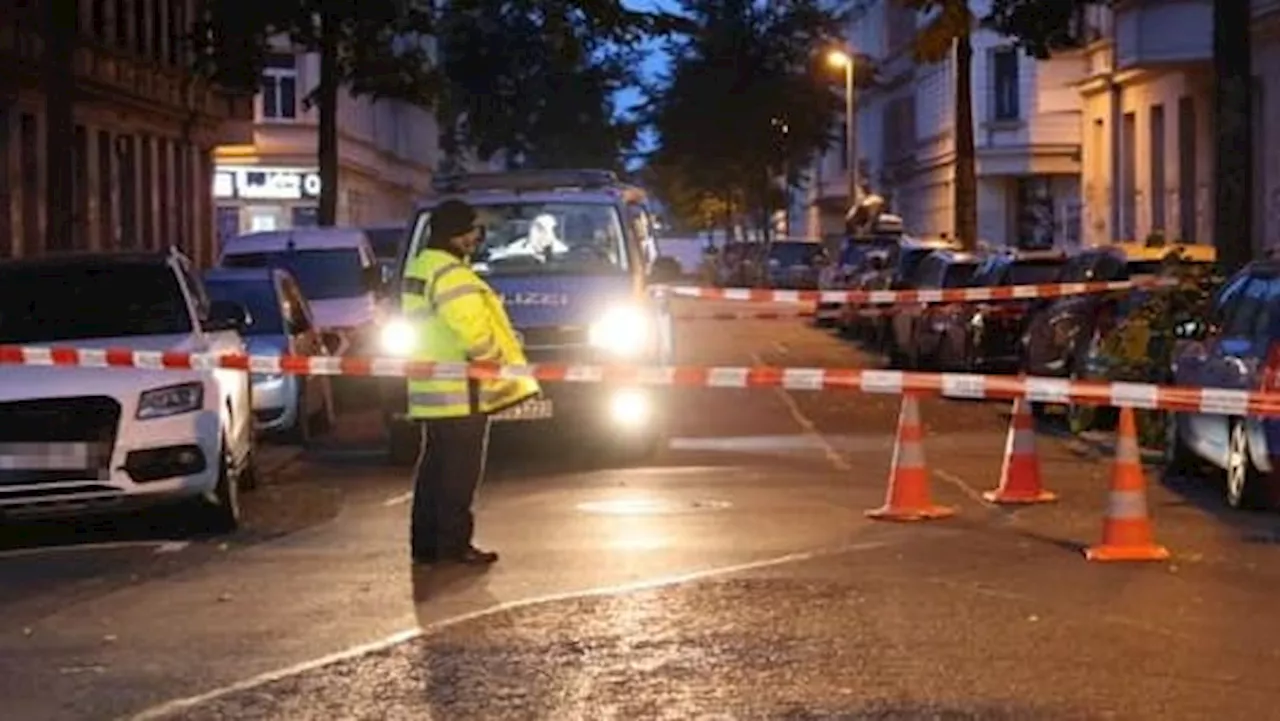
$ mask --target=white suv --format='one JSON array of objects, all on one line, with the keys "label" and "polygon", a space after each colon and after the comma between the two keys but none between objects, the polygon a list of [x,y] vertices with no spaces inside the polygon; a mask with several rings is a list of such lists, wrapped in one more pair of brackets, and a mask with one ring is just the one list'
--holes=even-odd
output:
[{"label": "white suv", "polygon": [[[252,483],[254,471],[254,438],[248,374],[239,371],[161,370],[25,365],[0,371],[0,518],[39,515],[73,515],[173,502],[189,505],[202,530],[224,532],[236,529],[240,520],[239,488]],[[247,320],[242,306],[211,303],[185,257],[173,253],[57,257],[0,263],[0,344],[87,349],[119,348],[150,352],[243,353],[245,348],[238,331]]]}]

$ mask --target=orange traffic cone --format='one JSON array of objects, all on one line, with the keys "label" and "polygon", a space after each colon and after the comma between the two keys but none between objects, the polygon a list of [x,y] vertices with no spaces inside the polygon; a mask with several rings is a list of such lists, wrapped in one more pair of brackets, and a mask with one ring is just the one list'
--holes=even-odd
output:
[{"label": "orange traffic cone", "polygon": [[1102,544],[1085,549],[1086,559],[1093,561],[1161,561],[1171,557],[1168,549],[1155,543],[1145,491],[1146,482],[1138,449],[1135,415],[1133,408],[1120,408],[1115,461],[1108,506],[1104,523]]},{"label": "orange traffic cone", "polygon": [[1040,464],[1037,451],[1034,421],[1029,402],[1023,398],[1015,398],[1008,431],[1005,454],[998,489],[984,493],[983,497],[989,502],[999,504],[1030,504],[1050,502],[1057,500],[1056,494],[1045,490],[1042,485]]},{"label": "orange traffic cone", "polygon": [[886,501],[885,505],[878,509],[867,511],[866,515],[872,519],[894,521],[917,521],[945,518],[956,514],[954,509],[934,504],[931,499],[928,471],[923,450],[923,429],[921,425],[918,400],[914,395],[906,394],[902,402]]}]

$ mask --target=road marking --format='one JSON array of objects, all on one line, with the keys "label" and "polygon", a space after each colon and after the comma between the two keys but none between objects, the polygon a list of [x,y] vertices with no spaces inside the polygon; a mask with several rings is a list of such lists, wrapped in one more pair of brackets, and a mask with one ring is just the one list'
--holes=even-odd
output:
[{"label": "road marking", "polygon": [[432,623],[424,627],[403,630],[381,639],[278,670],[268,672],[194,696],[172,700],[129,716],[121,717],[120,721],[155,721],[189,710],[231,694],[250,690],[277,681],[388,649],[394,646],[441,631],[452,626],[509,611],[562,601],[611,596],[684,584],[712,578],[807,561],[833,555],[882,549],[893,544],[886,541],[873,541],[794,553],[750,562],[707,569],[645,581],[540,596],[497,604],[493,606]]},{"label": "road marking", "polygon": [[933,473],[941,479],[954,486],[971,499],[984,506],[994,506],[984,498],[981,492],[975,489],[971,486],[962,478],[956,475],[940,469],[933,469]]},{"label": "road marking", "polygon": [[[793,397],[783,388],[775,386],[773,390],[776,396],[781,400],[796,423],[807,432],[812,434],[819,444],[824,456],[836,470],[844,472],[852,471],[852,467],[819,430],[814,422],[805,415]],[[764,365],[763,361],[758,353],[752,352],[750,356],[753,363],[757,365]]]},{"label": "road marking", "polygon": [[158,541],[122,541],[118,542],[109,542],[36,547],[5,550],[0,552],[0,560],[49,554],[132,549],[154,549],[157,553],[166,551],[159,550],[173,542]]},{"label": "road marking", "polygon": [[192,542],[186,541],[172,541],[161,544],[155,551],[156,554],[176,553],[184,550],[190,546]]},{"label": "road marking", "polygon": [[409,491],[404,493],[394,496],[385,500],[382,505],[389,508],[407,503],[411,501],[413,497],[413,491]]}]

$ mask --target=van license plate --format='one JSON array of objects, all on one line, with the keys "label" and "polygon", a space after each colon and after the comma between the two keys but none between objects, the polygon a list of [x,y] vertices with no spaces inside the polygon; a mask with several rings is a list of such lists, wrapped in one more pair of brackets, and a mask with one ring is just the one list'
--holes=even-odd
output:
[{"label": "van license plate", "polygon": [[553,408],[552,401],[548,399],[533,399],[507,409],[493,416],[494,421],[524,421],[549,419],[553,417]]}]

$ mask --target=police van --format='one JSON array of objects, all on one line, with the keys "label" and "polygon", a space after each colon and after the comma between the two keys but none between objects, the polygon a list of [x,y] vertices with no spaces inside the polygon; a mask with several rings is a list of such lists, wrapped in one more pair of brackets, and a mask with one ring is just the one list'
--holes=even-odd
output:
[{"label": "police van", "polygon": [[[666,275],[679,266],[659,255],[653,220],[644,190],[621,182],[614,173],[601,170],[551,170],[460,175],[437,179],[434,198],[418,208],[396,271],[397,285],[408,262],[426,247],[432,208],[445,199],[458,198],[475,207],[485,238],[472,259],[474,269],[499,293],[531,363],[631,363],[649,365],[671,363],[674,354],[672,320],[662,301],[651,296],[651,282],[670,282]],[[495,416],[494,421],[567,421],[577,430],[599,431],[605,441],[632,458],[649,454],[665,440],[661,389],[585,383],[543,383],[543,396]],[[406,420],[405,383],[388,383],[384,406],[392,459],[410,462],[418,452],[418,433]],[[412,355],[416,331],[411,323],[398,319],[383,326],[383,355]],[[390,293],[398,302],[399,288]],[[577,435],[586,444],[591,436]]]}]

